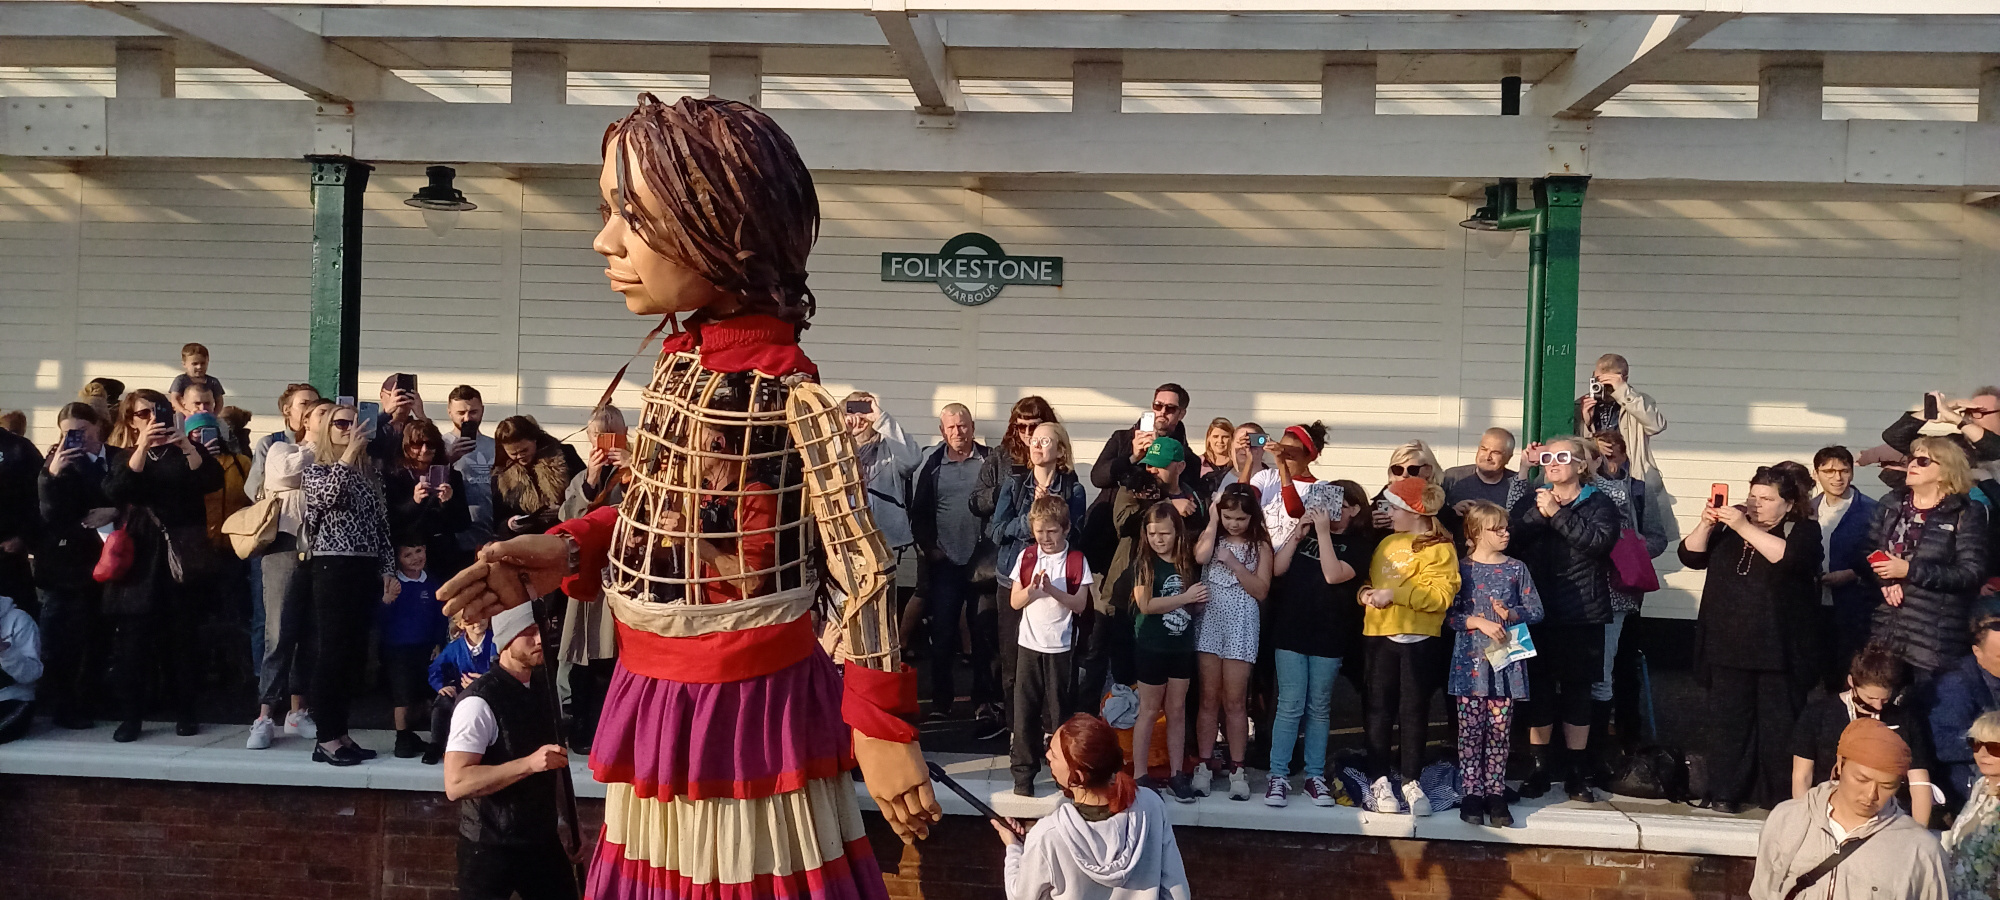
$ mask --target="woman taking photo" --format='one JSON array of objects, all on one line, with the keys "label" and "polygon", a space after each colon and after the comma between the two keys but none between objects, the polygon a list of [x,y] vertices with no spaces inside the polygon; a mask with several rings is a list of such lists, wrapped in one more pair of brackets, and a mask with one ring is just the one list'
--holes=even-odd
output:
[{"label": "woman taking photo", "polygon": [[992,824],[1006,846],[1004,884],[1006,900],[1189,900],[1191,895],[1182,859],[1162,800],[1152,791],[1140,791],[1126,770],[1116,732],[1101,719],[1079,713],[1061,726],[1051,740],[1045,755],[1053,777],[1068,800],[1022,835],[1011,820]]},{"label": "woman taking photo", "polygon": [[1872,556],[1870,569],[1857,574],[1878,586],[1885,604],[1875,610],[1871,636],[1886,642],[1916,670],[1916,682],[1929,682],[1931,673],[1956,661],[1969,651],[1964,626],[1970,606],[1986,576],[1988,523],[1985,513],[1969,496],[1973,480],[1968,458],[1958,442],[1949,437],[1920,437],[1912,443],[1905,485],[1882,499],[1870,529],[1868,547],[1886,556]]},{"label": "woman taking photo", "polygon": [[164,395],[143,388],[128,395],[121,407],[121,430],[131,442],[131,449],[112,453],[104,486],[104,499],[123,508],[124,527],[135,551],[127,572],[105,585],[104,610],[116,624],[111,660],[122,708],[122,721],[112,737],[118,743],[139,738],[151,674],[164,664],[168,677],[166,695],[176,716],[176,734],[186,736],[198,733],[196,709],[200,655],[198,630],[209,597],[201,582],[201,554],[214,554],[206,539],[206,494],[223,488],[223,469],[206,451],[173,425],[172,406]]},{"label": "woman taking photo", "polygon": [[314,663],[306,694],[318,727],[312,760],[347,767],[374,757],[376,752],[359,747],[348,734],[348,710],[377,604],[392,601],[400,587],[383,497],[365,473],[367,436],[356,433],[356,410],[341,405],[314,419],[310,441],[316,458],[302,473],[307,543],[308,612],[314,631]]},{"label": "woman taking photo", "polygon": [[522,535],[543,533],[560,521],[559,514],[569,483],[582,466],[580,458],[566,445],[544,432],[534,419],[526,416],[514,416],[503,420],[495,429],[494,440],[499,452],[491,471],[495,537],[502,540]]},{"label": "woman taking photo", "polygon": [[[103,492],[110,459],[101,438],[103,421],[90,403],[70,402],[58,412],[57,427],[64,440],[49,452],[38,482],[39,507],[46,529],[36,560],[35,573],[41,603],[41,658],[45,666],[36,698],[60,727],[89,728],[97,699],[90,690],[95,682],[89,663],[98,630],[101,589],[92,576],[103,545],[95,529],[115,521],[118,510]],[[81,436],[72,442],[72,432]]]},{"label": "woman taking photo", "polygon": [[[413,420],[402,429],[399,461],[384,472],[382,478],[391,532],[398,540],[410,537],[420,539],[426,547],[427,571],[439,584],[449,579],[467,562],[459,550],[458,534],[469,526],[470,518],[462,475],[447,463],[445,441],[434,423],[428,420]],[[433,470],[443,478],[433,485]]]},{"label": "woman taking photo", "polygon": [[1747,805],[1773,806],[1790,796],[1791,734],[1806,693],[1818,673],[1802,639],[1817,610],[1817,581],[1822,551],[1819,525],[1796,481],[1771,467],[1760,467],[1752,477],[1743,506],[1708,506],[1701,511],[1700,525],[1680,543],[1679,558],[1690,569],[1708,571],[1697,623],[1695,654],[1697,676],[1706,683],[1707,708],[1712,721],[1708,804],[1719,812],[1738,813]]},{"label": "woman taking photo", "polygon": [[306,506],[302,487],[304,471],[314,460],[313,435],[327,430],[317,423],[336,406],[305,387],[312,399],[294,402],[297,395],[287,401],[287,425],[295,430],[292,439],[274,441],[266,448],[261,467],[261,493],[279,497],[278,535],[260,558],[265,614],[265,645],[258,681],[260,711],[247,737],[246,749],[268,749],[277,730],[272,711],[290,698],[283,724],[285,734],[314,740],[318,729],[304,703],[311,666],[311,648],[307,638],[310,619],[310,593],[302,540]]}]

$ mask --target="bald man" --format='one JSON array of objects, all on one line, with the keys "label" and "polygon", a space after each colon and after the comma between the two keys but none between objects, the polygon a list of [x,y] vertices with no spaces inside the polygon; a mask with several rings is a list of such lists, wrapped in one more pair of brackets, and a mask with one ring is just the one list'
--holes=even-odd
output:
[{"label": "bald man", "polygon": [[1757,859],[1750,896],[1754,900],[1946,900],[1948,894],[1940,847],[1934,835],[1903,812],[1893,800],[1911,765],[1911,752],[1901,737],[1877,719],[1854,720],[1841,734],[1833,780],[1814,787],[1802,798],[1783,802],[1769,816],[1760,834]]}]

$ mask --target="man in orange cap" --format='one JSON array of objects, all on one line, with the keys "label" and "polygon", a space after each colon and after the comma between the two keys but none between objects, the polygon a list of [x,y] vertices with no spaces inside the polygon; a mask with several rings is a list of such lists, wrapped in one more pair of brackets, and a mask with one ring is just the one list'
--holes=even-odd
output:
[{"label": "man in orange cap", "polygon": [[1750,893],[1752,900],[1946,900],[1947,891],[1940,847],[1937,838],[1903,812],[1893,800],[1911,764],[1911,752],[1901,737],[1879,720],[1863,718],[1848,725],[1838,743],[1834,780],[1813,787],[1803,798],[1785,801],[1772,812],[1760,834],[1757,861]]}]

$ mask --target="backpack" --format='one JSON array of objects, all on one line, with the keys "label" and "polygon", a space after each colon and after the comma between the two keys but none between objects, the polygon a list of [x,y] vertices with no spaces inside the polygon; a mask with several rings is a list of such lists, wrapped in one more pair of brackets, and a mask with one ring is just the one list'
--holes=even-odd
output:
[{"label": "backpack", "polygon": [[[1074,547],[1067,549],[1065,564],[1065,592],[1074,594],[1079,590],[1084,563],[1083,553]],[[1021,571],[1031,578],[1038,563],[1039,546],[1031,542],[1023,552]]]},{"label": "backpack", "polygon": [[1640,748],[1626,758],[1607,789],[1615,794],[1639,798],[1681,802],[1689,797],[1687,762],[1678,750],[1658,745],[1648,745]]}]

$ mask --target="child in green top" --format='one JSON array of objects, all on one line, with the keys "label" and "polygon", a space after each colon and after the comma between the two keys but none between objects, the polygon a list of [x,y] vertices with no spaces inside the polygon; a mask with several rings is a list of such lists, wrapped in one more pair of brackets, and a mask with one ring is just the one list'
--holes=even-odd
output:
[{"label": "child in green top", "polygon": [[1139,701],[1138,717],[1133,730],[1133,754],[1140,784],[1160,791],[1163,786],[1146,772],[1154,725],[1164,706],[1167,724],[1169,778],[1164,791],[1180,802],[1191,803],[1196,797],[1189,774],[1181,771],[1185,746],[1185,717],[1187,693],[1196,667],[1196,614],[1209,595],[1192,558],[1191,540],[1185,523],[1171,502],[1151,505],[1144,514],[1142,532],[1146,549],[1141,557],[1146,577],[1134,578],[1135,652]]}]

